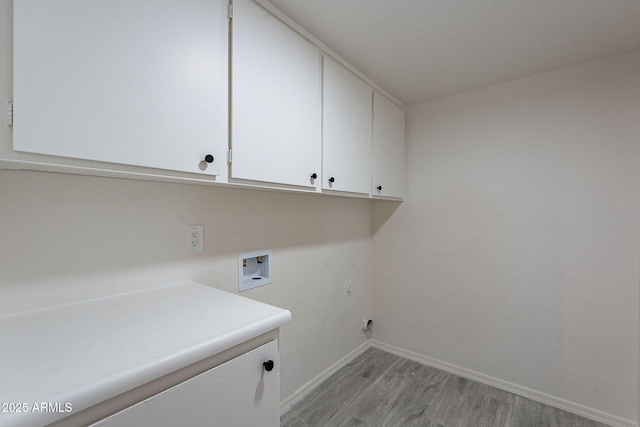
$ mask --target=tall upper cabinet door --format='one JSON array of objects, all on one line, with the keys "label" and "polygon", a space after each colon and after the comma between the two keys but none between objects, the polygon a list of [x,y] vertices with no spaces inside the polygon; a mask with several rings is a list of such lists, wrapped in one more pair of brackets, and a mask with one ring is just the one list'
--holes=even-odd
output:
[{"label": "tall upper cabinet door", "polygon": [[14,149],[20,151],[214,175],[219,173],[218,162],[223,161],[227,142],[228,68],[228,25],[225,0],[141,0],[137,1],[123,0],[19,0],[14,3]]},{"label": "tall upper cabinet door", "polygon": [[374,167],[372,183],[372,196],[401,199],[404,195],[405,177],[405,113],[398,106],[382,95],[374,92],[373,121]]},{"label": "tall upper cabinet door", "polygon": [[371,188],[372,126],[372,90],[368,85],[347,69],[329,58],[324,58],[323,114],[323,168],[322,185],[323,189],[368,194]]},{"label": "tall upper cabinet door", "polygon": [[232,121],[231,146],[232,150],[231,177],[237,179],[251,180],[315,188],[319,180],[310,178],[315,174],[317,178],[321,172],[321,96],[322,92],[321,67],[321,55],[318,49],[288,26],[251,0],[234,0],[232,24]]}]

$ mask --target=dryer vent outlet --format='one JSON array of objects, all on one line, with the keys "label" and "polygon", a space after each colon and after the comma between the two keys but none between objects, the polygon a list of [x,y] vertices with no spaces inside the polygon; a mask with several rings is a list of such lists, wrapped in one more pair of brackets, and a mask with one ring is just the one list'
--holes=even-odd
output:
[{"label": "dryer vent outlet", "polygon": [[368,316],[364,316],[362,322],[362,329],[363,331],[368,333],[372,333],[373,329],[373,319]]}]

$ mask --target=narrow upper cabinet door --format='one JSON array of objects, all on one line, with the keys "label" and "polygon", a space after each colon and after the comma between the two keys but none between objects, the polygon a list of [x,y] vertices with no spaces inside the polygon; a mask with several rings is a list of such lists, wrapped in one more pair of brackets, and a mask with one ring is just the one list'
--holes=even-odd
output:
[{"label": "narrow upper cabinet door", "polygon": [[373,122],[374,166],[372,185],[372,193],[374,197],[378,196],[388,198],[400,199],[404,197],[405,177],[405,114],[403,110],[384,96],[374,92],[374,117]]},{"label": "narrow upper cabinet door", "polygon": [[214,175],[219,173],[219,163],[225,161],[227,141],[228,67],[228,25],[225,0],[108,0],[20,0],[14,2],[14,149],[20,151]]},{"label": "narrow upper cabinet door", "polygon": [[369,194],[371,186],[372,138],[372,90],[365,82],[341,65],[325,56],[324,63],[323,108],[323,166],[322,189]]},{"label": "narrow upper cabinet door", "polygon": [[277,18],[251,0],[234,0],[232,26],[232,130],[231,137],[232,161],[230,166],[232,178],[258,181],[312,188],[316,188],[321,174],[321,55],[317,48]]}]

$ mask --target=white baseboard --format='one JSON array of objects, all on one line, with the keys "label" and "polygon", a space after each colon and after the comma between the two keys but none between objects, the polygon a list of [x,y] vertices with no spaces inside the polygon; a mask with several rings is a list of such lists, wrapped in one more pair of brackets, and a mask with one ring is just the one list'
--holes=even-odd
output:
[{"label": "white baseboard", "polygon": [[345,356],[332,365],[327,369],[312,379],[282,401],[280,405],[280,414],[283,415],[296,404],[303,399],[325,380],[365,351],[371,346],[371,341],[367,339],[367,341]]},{"label": "white baseboard", "polygon": [[371,346],[406,358],[422,364],[434,367],[461,377],[477,381],[494,387],[577,415],[582,417],[615,427],[639,427],[636,422],[622,418],[572,402],[508,382],[458,366],[433,358],[399,348],[376,340],[372,340]]}]

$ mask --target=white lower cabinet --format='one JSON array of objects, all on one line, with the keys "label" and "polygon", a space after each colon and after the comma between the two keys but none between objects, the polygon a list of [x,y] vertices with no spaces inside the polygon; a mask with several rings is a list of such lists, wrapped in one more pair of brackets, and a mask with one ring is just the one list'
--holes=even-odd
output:
[{"label": "white lower cabinet", "polygon": [[278,346],[277,340],[274,340],[147,399],[92,425],[105,427],[146,426],[187,426],[191,427],[206,426],[236,427],[251,426],[279,426],[279,378],[280,372]]}]

